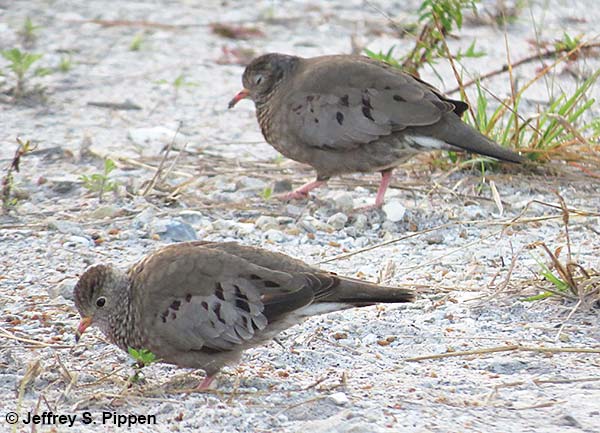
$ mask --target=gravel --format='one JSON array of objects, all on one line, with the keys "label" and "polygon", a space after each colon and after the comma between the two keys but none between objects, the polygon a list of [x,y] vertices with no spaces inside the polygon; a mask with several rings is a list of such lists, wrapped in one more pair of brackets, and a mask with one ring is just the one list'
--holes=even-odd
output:
[{"label": "gravel", "polygon": [[[23,417],[48,411],[79,416],[68,432],[122,431],[111,419],[101,427],[102,412],[119,415],[156,415],[157,425],[134,425],[135,432],[448,432],[597,432],[600,396],[598,308],[575,308],[574,302],[551,298],[533,303],[522,300],[550,286],[541,279],[539,261],[549,263],[546,253],[534,245],[542,241],[566,260],[566,238],[560,210],[543,203],[557,204],[557,190],[571,208],[587,210],[589,214],[570,215],[570,235],[573,258],[586,270],[599,269],[600,184],[576,168],[557,162],[557,174],[542,174],[507,166],[485,174],[486,183],[493,180],[504,205],[502,216],[478,170],[441,171],[424,155],[397,169],[384,211],[354,211],[358,207],[372,204],[380,177],[377,173],[349,175],[313,192],[310,200],[284,203],[270,196],[315,179],[309,168],[282,158],[262,139],[251,103],[243,102],[228,112],[225,105],[240,88],[243,67],[225,62],[238,50],[277,51],[307,56],[350,52],[353,42],[379,52],[396,45],[398,56],[412,46],[411,38],[400,39],[381,10],[399,23],[415,22],[419,2],[305,1],[243,1],[125,2],[31,0],[0,5],[0,50],[19,46],[17,31],[28,16],[40,27],[30,51],[45,54],[35,66],[55,68],[65,56],[73,61],[71,70],[29,79],[29,88],[44,87],[43,97],[32,95],[16,105],[5,92],[0,95],[0,176],[4,176],[20,136],[37,144],[37,150],[24,157],[13,181],[18,204],[0,220],[0,392],[9,397],[0,402],[0,430],[9,432],[4,415],[11,410]],[[73,335],[79,319],[72,301],[72,288],[81,272],[92,263],[113,262],[125,267],[164,244],[192,239],[234,241],[282,252],[343,275],[416,288],[420,296],[414,304],[373,306],[315,317],[283,333],[278,342],[247,351],[239,365],[226,368],[219,377],[215,393],[184,393],[202,380],[202,373],[157,363],[145,368],[140,382],[127,384],[134,370],[129,356],[110,345],[94,328],[75,346]],[[600,16],[596,0],[532,2],[506,30],[513,61],[533,53],[528,41],[562,39],[563,33],[595,35]],[[471,75],[499,68],[506,60],[502,30],[467,17],[463,28],[449,42],[451,51],[466,50],[475,38],[487,57],[462,60]],[[575,88],[574,70],[586,75],[600,67],[598,59],[590,57],[561,68],[555,79],[534,84],[523,97],[532,114],[552,95]],[[118,166],[108,177],[119,185],[99,203],[98,194],[85,189],[80,176],[101,173],[106,155]],[[243,40],[226,39],[210,31],[215,22],[257,27],[265,36]],[[442,61],[436,66],[439,76],[426,67],[421,77],[444,90],[453,87],[453,71]],[[485,81],[485,86],[501,97],[511,94],[506,73]],[[541,67],[541,60],[513,70],[521,87]],[[15,431],[67,431],[60,425],[30,426],[19,422]],[[142,110],[109,109],[88,102],[123,103],[129,100]],[[0,89],[9,90],[13,78],[1,59]],[[451,353],[458,356],[420,360],[420,356]],[[87,410],[97,423],[93,428],[82,421]],[[139,51],[129,49],[136,34],[142,39]],[[169,145],[171,149],[159,176],[154,177]],[[497,2],[485,1],[481,7],[482,17]],[[157,184],[146,196],[141,195],[152,178]],[[590,97],[600,97],[597,85]]]}]

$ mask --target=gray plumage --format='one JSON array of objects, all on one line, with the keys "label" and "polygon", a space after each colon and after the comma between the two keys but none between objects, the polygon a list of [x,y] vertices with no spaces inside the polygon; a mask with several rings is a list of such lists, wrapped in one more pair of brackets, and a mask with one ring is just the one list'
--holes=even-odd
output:
[{"label": "gray plumage", "polygon": [[255,101],[257,118],[266,141],[287,157],[310,165],[316,169],[318,180],[326,180],[335,175],[354,172],[386,171],[393,168],[421,151],[435,149],[463,150],[513,162],[521,162],[525,159],[509,149],[503,148],[461,121],[460,117],[469,107],[463,102],[447,98],[430,85],[385,63],[360,56],[341,55],[304,58],[273,53],[256,58],[245,70],[242,81],[245,89],[231,101],[230,107],[246,96]]},{"label": "gray plumage", "polygon": [[311,315],[382,302],[409,302],[414,299],[414,292],[407,289],[386,287],[321,271],[282,254],[232,243],[189,242],[167,246],[148,256],[124,272],[107,265],[92,266],[83,274],[74,289],[76,306],[82,317],[79,333],[92,323],[98,326],[109,340],[124,350],[130,348],[151,350],[162,361],[180,366],[203,369],[210,378],[225,364],[236,361],[245,349],[261,344],[273,338],[281,331],[304,320]]}]

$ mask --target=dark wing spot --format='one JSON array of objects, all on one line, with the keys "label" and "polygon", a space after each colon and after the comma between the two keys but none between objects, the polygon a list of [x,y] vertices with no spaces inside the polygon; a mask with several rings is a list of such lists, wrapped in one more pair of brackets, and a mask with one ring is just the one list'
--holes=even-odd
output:
[{"label": "dark wing spot", "polygon": [[374,119],[371,114],[371,109],[368,107],[363,105],[362,110],[363,115],[372,121],[374,121]]},{"label": "dark wing spot", "polygon": [[264,283],[265,287],[273,288],[278,287],[280,287],[278,283],[269,280],[265,280]]},{"label": "dark wing spot", "polygon": [[319,120],[316,118],[314,118],[314,122],[317,123],[319,123]]},{"label": "dark wing spot", "polygon": [[221,304],[219,303],[215,303],[213,310],[217,317],[220,322],[224,323],[224,321],[221,316]]},{"label": "dark wing spot", "polygon": [[255,328],[253,329],[258,331],[260,330],[257,324],[253,319],[252,322],[252,328]]},{"label": "dark wing spot", "polygon": [[336,115],[336,119],[340,126],[341,125],[342,125],[344,120],[344,116],[342,112],[337,112]]},{"label": "dark wing spot", "polygon": [[309,101],[309,102],[314,100],[314,96],[312,95],[308,95],[307,97],[306,95],[306,100]]},{"label": "dark wing spot", "polygon": [[206,310],[208,310],[208,303],[205,301],[204,300],[201,304],[202,307]]},{"label": "dark wing spot", "polygon": [[252,280],[260,280],[261,278],[261,277],[255,274],[251,274],[249,278]]},{"label": "dark wing spot", "polygon": [[341,97],[340,100],[341,105],[347,107],[349,106],[349,96],[347,95],[345,95]]},{"label": "dark wing spot", "polygon": [[246,316],[241,316],[243,324],[243,326],[247,328],[248,326],[248,320]]},{"label": "dark wing spot", "polygon": [[[320,147],[327,150],[332,150],[334,151],[339,150],[333,145],[329,145],[331,144],[322,143]],[[328,178],[324,179],[316,179],[319,180],[327,180]]]},{"label": "dark wing spot", "polygon": [[237,299],[236,302],[236,307],[237,307],[249,313],[250,313],[250,309],[249,305],[247,301],[241,299]]},{"label": "dark wing spot", "polygon": [[400,102],[406,101],[405,100],[405,99],[399,95],[395,94],[394,93],[393,98],[394,100]]},{"label": "dark wing spot", "polygon": [[385,85],[384,90],[389,90],[392,88],[390,86],[386,86]]},{"label": "dark wing spot", "polygon": [[234,285],[236,291],[235,292],[236,297],[240,298],[241,299],[247,300],[248,299],[246,295],[242,293],[239,287],[240,286]]},{"label": "dark wing spot", "polygon": [[178,310],[181,304],[181,301],[177,300],[173,301],[169,308],[176,311]]},{"label": "dark wing spot", "polygon": [[217,282],[216,285],[215,290],[215,294],[218,299],[223,300],[224,300],[223,288],[219,282]]},{"label": "dark wing spot", "polygon": [[[198,350],[199,352],[209,354],[215,354],[220,353],[223,351],[220,349],[212,348],[207,346],[203,346]],[[193,350],[191,351],[195,351],[197,350]]]},{"label": "dark wing spot", "polygon": [[191,303],[192,295],[190,294],[186,294],[185,299],[185,301],[189,303],[190,301]]},{"label": "dark wing spot", "polygon": [[367,94],[363,94],[362,100],[362,104],[370,109],[372,109],[373,108],[370,102],[369,96]]},{"label": "dark wing spot", "polygon": [[177,317],[175,312],[172,312],[170,318],[173,320],[177,319],[175,318]]}]

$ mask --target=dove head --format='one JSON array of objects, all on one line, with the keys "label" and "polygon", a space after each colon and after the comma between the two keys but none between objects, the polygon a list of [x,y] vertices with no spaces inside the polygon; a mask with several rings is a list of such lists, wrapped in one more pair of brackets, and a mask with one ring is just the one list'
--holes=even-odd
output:
[{"label": "dove head", "polygon": [[237,94],[229,103],[229,109],[242,99],[249,98],[256,103],[262,103],[267,101],[274,90],[289,76],[299,59],[298,57],[275,53],[271,53],[259,57],[253,60],[246,68],[243,74],[242,81],[244,89]]},{"label": "dove head", "polygon": [[74,297],[76,306],[81,316],[81,320],[76,333],[76,341],[78,341],[81,335],[92,323],[97,326],[106,334],[109,332],[111,323],[111,316],[116,311],[120,311],[126,296],[126,292],[128,289],[128,280],[126,275],[110,266],[104,265],[95,265],[86,270],[77,283],[74,289]]}]

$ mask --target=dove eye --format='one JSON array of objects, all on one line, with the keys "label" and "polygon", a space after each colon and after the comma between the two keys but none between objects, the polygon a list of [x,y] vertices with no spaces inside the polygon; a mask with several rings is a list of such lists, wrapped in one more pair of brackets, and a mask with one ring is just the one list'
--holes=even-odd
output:
[{"label": "dove eye", "polygon": [[96,306],[99,307],[103,307],[105,305],[106,299],[105,297],[99,297],[96,301]]},{"label": "dove eye", "polygon": [[263,76],[261,74],[257,74],[256,76],[255,74],[254,81],[257,86],[258,85],[263,81]]}]

